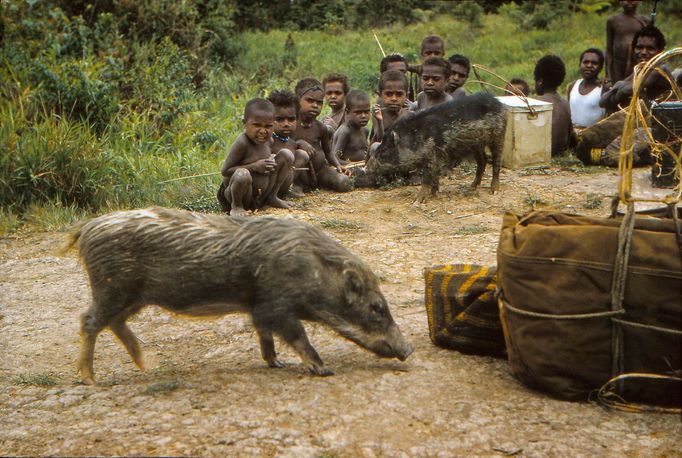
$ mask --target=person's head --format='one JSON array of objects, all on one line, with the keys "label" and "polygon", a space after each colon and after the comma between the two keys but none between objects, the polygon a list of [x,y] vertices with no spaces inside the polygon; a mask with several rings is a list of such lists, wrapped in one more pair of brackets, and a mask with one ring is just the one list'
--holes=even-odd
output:
[{"label": "person's head", "polygon": [[379,81],[379,95],[385,108],[389,111],[395,114],[399,113],[403,106],[407,98],[408,88],[408,81],[405,74],[397,70],[387,70],[381,74]]},{"label": "person's head", "polygon": [[421,75],[423,91],[429,96],[435,96],[444,92],[447,86],[448,81],[451,72],[450,63],[444,59],[439,57],[433,57],[426,60],[422,67],[422,75]]},{"label": "person's head", "polygon": [[370,117],[370,100],[368,95],[364,91],[358,90],[351,90],[346,97],[346,104],[345,109],[347,122],[351,123],[357,126],[366,126]]},{"label": "person's head", "polygon": [[604,54],[599,48],[589,48],[581,53],[579,61],[579,67],[582,78],[586,80],[596,80],[603,66],[604,62]]},{"label": "person's head", "polygon": [[429,58],[434,57],[443,57],[445,53],[444,43],[443,39],[439,36],[435,35],[429,35],[422,40],[420,54],[423,62]]},{"label": "person's head", "polygon": [[317,79],[311,78],[304,78],[298,82],[295,88],[295,93],[299,100],[300,105],[299,114],[302,118],[316,118],[320,113],[323,105],[324,95],[322,85]]},{"label": "person's head", "polygon": [[636,12],[638,5],[641,1],[642,0],[620,0],[620,4],[625,14],[633,14]]},{"label": "person's head", "polygon": [[335,112],[343,108],[344,100],[350,89],[346,75],[339,73],[330,73],[324,77],[322,86],[324,91],[324,95],[327,103]]},{"label": "person's head", "polygon": [[274,106],[270,101],[260,98],[255,98],[248,101],[245,106],[244,111],[243,123],[245,128],[245,134],[251,141],[257,144],[263,144],[269,142],[272,135],[274,122]]},{"label": "person's head", "polygon": [[448,81],[448,91],[453,92],[465,84],[468,78],[470,70],[470,62],[468,58],[462,55],[456,54],[450,56],[448,60],[451,66],[451,74]]},{"label": "person's head", "polygon": [[637,64],[639,63],[646,62],[664,50],[666,45],[666,41],[662,32],[656,27],[652,25],[647,25],[634,34],[632,43],[633,57],[633,63]]},{"label": "person's head", "polygon": [[546,55],[538,60],[534,70],[535,90],[538,95],[542,95],[547,92],[555,92],[564,80],[565,76],[565,66],[561,58],[555,55]]},{"label": "person's head", "polygon": [[530,90],[528,83],[524,80],[520,78],[512,78],[509,82],[510,84],[506,86],[506,89],[511,91],[518,95],[529,96]]},{"label": "person's head", "polygon": [[398,53],[394,53],[386,56],[381,60],[380,65],[380,73],[384,74],[383,73],[388,70],[398,70],[403,73],[407,73],[408,66],[407,61],[404,56]]},{"label": "person's head", "polygon": [[286,137],[290,136],[296,129],[297,116],[299,104],[298,98],[289,90],[283,90],[279,91],[274,91],[268,96],[268,100],[274,105],[274,132],[278,135]]}]

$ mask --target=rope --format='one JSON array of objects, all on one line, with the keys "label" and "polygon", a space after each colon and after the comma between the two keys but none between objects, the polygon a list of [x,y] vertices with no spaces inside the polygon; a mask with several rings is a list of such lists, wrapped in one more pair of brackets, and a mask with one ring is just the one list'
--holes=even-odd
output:
[{"label": "rope", "polygon": [[658,374],[636,373],[628,373],[619,375],[609,380],[598,390],[596,400],[601,406],[612,408],[623,411],[637,413],[671,413],[678,414],[682,413],[682,408],[653,406],[633,403],[628,402],[609,388],[615,385],[619,385],[622,389],[624,382],[629,379],[665,380],[667,381],[676,382],[682,385],[682,378]]},{"label": "rope", "polygon": [[501,299],[502,304],[504,308],[517,314],[537,318],[560,320],[592,319],[593,318],[610,317],[625,314],[625,310],[600,312],[581,314],[563,314],[565,315],[550,314],[528,311],[514,307],[505,301]]},{"label": "rope", "polygon": [[622,320],[617,319],[612,317],[611,320],[623,325],[626,325],[655,331],[660,332],[669,333],[682,336],[682,331],[667,328],[663,328],[658,326],[649,325]]}]

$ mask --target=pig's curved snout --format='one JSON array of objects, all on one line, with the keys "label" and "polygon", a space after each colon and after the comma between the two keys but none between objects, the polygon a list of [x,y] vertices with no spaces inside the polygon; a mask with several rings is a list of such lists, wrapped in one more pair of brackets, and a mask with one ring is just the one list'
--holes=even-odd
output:
[{"label": "pig's curved snout", "polygon": [[397,357],[400,361],[404,361],[412,354],[414,350],[413,346],[409,343],[405,342],[405,347],[402,352],[398,352]]}]

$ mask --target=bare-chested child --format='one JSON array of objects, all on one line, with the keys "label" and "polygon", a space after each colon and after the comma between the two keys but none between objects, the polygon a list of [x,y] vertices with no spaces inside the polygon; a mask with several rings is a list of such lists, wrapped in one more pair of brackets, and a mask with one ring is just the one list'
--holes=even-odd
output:
[{"label": "bare-chested child", "polygon": [[[421,77],[423,68],[423,65],[428,59],[436,57],[440,58],[444,58],[445,54],[445,45],[443,39],[437,35],[428,35],[422,41],[420,51],[420,56],[422,64],[408,66],[408,71],[419,76],[415,92],[418,93],[423,89]],[[416,99],[416,95],[414,95],[414,99]]]},{"label": "bare-chested child", "polygon": [[556,91],[564,80],[565,76],[565,66],[561,58],[555,55],[546,55],[539,59],[536,64],[534,71],[535,89],[537,95],[537,99],[548,102],[553,103],[552,122],[552,138],[551,155],[562,154],[571,144],[574,141],[569,102]]},{"label": "bare-chested child", "polygon": [[[394,124],[399,119],[412,113],[405,105],[408,88],[408,82],[405,74],[399,71],[393,70],[389,70],[382,73],[379,80],[379,100],[381,101],[382,113],[382,129],[384,132]],[[382,138],[378,129],[374,129],[372,142],[381,142]]]},{"label": "bare-chested child", "polygon": [[226,158],[221,170],[223,181],[218,194],[218,199],[224,209],[234,216],[246,215],[247,210],[254,210],[266,204],[278,208],[289,208],[289,203],[278,197],[279,189],[292,173],[293,153],[285,149],[280,150],[277,154],[272,154],[270,146],[274,120],[274,107],[268,100],[257,98],[248,101],[244,110],[244,132],[237,137]]},{"label": "bare-chested child", "polygon": [[417,110],[423,110],[448,101],[453,98],[445,92],[447,86],[451,71],[450,63],[441,57],[433,57],[426,60],[422,67],[421,79],[423,90],[417,97]]},{"label": "bare-chested child", "polygon": [[451,66],[451,72],[446,89],[446,92],[455,98],[466,96],[466,92],[463,87],[468,79],[471,66],[469,59],[462,55],[458,54],[454,54],[448,58]]},{"label": "bare-chested child", "polygon": [[[369,97],[364,91],[358,90],[351,90],[346,98],[346,107],[345,122],[334,134],[332,142],[332,151],[343,161],[355,162],[366,160],[369,148],[368,136],[369,132],[367,128],[371,113],[370,101]],[[374,119],[373,124],[377,129],[379,135],[383,135],[381,120],[382,120],[381,109],[375,105],[374,110]]]},{"label": "bare-chested child", "polygon": [[324,77],[322,85],[326,102],[332,110],[330,114],[325,116],[321,120],[322,123],[329,126],[335,131],[343,124],[345,111],[344,108],[344,101],[350,89],[346,75],[338,73],[330,73]]},{"label": "bare-chested child", "polygon": [[280,188],[279,196],[283,197],[287,192],[293,197],[303,197],[303,187],[306,181],[305,177],[311,173],[309,165],[310,155],[305,150],[300,148],[293,136],[297,126],[297,121],[299,102],[297,98],[291,91],[282,90],[274,91],[268,96],[268,100],[273,104],[275,110],[274,115],[274,126],[272,136],[271,152],[276,155],[280,150],[285,149],[293,153],[294,159],[293,163],[294,171],[284,182]]},{"label": "bare-chested child", "polygon": [[324,94],[321,84],[318,80],[311,78],[305,78],[297,83],[295,93],[299,100],[300,106],[297,127],[293,135],[297,142],[303,140],[312,146],[308,152],[311,156],[311,164],[315,173],[315,179],[307,182],[305,187],[312,188],[317,186],[341,192],[351,191],[352,187],[348,173],[341,165],[331,149],[331,140],[332,134],[331,129],[326,126],[316,119],[322,109]]},{"label": "bare-chested child", "polygon": [[607,35],[606,42],[606,77],[607,81],[613,83],[622,80],[632,72],[632,68],[630,64],[630,60],[632,53],[630,46],[635,33],[650,23],[649,19],[636,13],[637,8],[640,1],[632,0],[619,1],[623,11],[616,15],[612,16],[607,19],[606,30]]}]

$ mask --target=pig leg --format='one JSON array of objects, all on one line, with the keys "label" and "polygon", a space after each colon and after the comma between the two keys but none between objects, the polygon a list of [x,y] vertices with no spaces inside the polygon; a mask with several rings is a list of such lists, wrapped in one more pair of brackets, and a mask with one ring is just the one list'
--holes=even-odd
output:
[{"label": "pig leg", "polygon": [[279,322],[277,332],[287,344],[289,344],[299,356],[305,365],[312,374],[322,376],[334,375],[332,371],[325,367],[323,362],[318,354],[309,341],[302,323],[297,319],[291,317]]},{"label": "pig leg", "polygon": [[491,145],[492,163],[493,170],[492,172],[491,193],[493,194],[499,191],[500,187],[499,178],[502,157],[503,145],[502,141],[497,141]]},{"label": "pig leg", "polygon": [[139,346],[138,340],[127,325],[126,320],[129,316],[129,314],[117,316],[110,325],[110,329],[118,338],[124,346],[135,363],[140,369],[144,370],[144,364],[141,350]]},{"label": "pig leg", "polygon": [[477,165],[476,174],[473,182],[471,186],[472,189],[476,189],[481,183],[486,166],[486,162],[485,151],[483,146],[476,148],[475,154],[475,158]]},{"label": "pig leg", "polygon": [[262,357],[267,362],[269,367],[274,368],[281,368],[285,367],[285,363],[277,359],[273,336],[272,332],[268,329],[256,328],[259,338]]},{"label": "pig leg", "polygon": [[94,352],[96,340],[98,335],[109,323],[110,317],[102,317],[101,310],[103,309],[95,303],[81,316],[81,349],[78,361],[78,369],[85,384],[91,385],[95,384],[94,371]]}]

